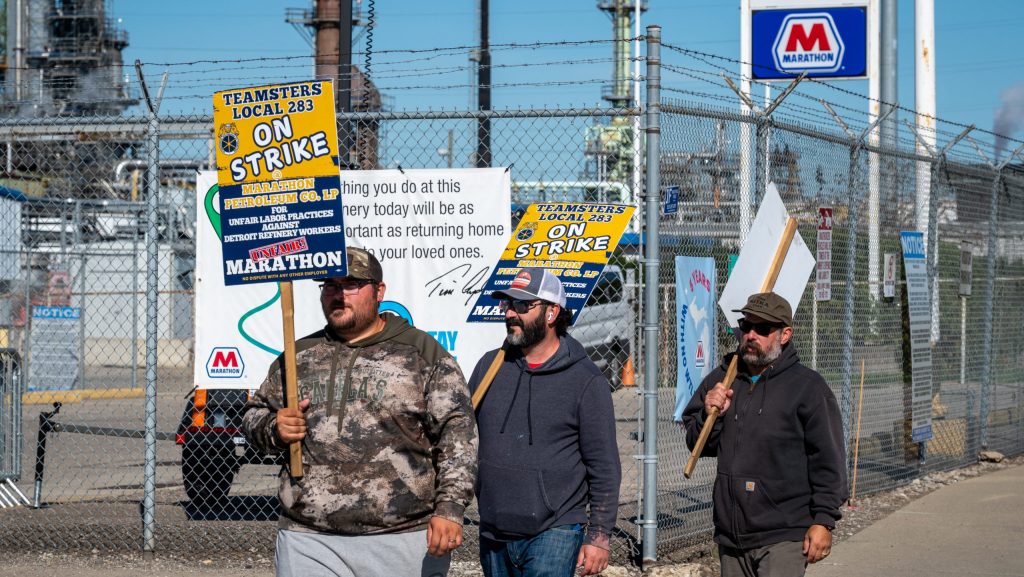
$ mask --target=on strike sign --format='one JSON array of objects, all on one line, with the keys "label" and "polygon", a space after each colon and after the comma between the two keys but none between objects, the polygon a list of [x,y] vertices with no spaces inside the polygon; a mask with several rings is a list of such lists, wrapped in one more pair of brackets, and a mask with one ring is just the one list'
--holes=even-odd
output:
[{"label": "on strike sign", "polygon": [[345,246],[333,84],[330,80],[313,81],[227,90],[214,94],[214,120],[216,128],[220,219],[226,285],[287,281],[328,276],[343,276],[346,272]]}]

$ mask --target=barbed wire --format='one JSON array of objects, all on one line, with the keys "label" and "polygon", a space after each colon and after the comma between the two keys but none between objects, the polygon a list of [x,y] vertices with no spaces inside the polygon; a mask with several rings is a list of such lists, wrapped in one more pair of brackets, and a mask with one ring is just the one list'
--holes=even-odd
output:
[{"label": "barbed wire", "polygon": [[[256,64],[292,60],[308,60],[314,57],[310,54],[284,56],[267,56],[248,58],[224,59],[200,59],[177,62],[139,62],[143,67],[187,67],[205,64]],[[603,45],[618,42],[610,39],[594,39],[592,40],[537,42],[529,43],[502,43],[489,45],[489,51],[496,52],[514,50],[535,50],[551,48]],[[391,54],[430,54],[438,56],[454,54],[469,53],[479,49],[478,45],[462,45],[450,47],[437,47],[417,49],[399,49],[374,50],[372,54],[376,57]],[[91,70],[114,69],[122,69],[127,65],[117,62],[97,63],[89,68]],[[38,67],[20,67],[10,66],[6,70],[39,71]],[[75,66],[53,66],[50,70],[80,70]],[[352,51],[353,60],[365,56],[365,52]],[[631,42],[636,39],[623,39],[622,42]],[[375,64],[387,64],[386,60]]]},{"label": "barbed wire", "polygon": [[[311,72],[312,54],[237,58],[201,59],[175,62],[141,62],[144,70],[163,69],[170,72],[167,87],[172,91],[163,98],[174,101],[210,98],[202,89],[237,84],[242,85],[271,84],[306,80]],[[453,64],[443,61],[454,57],[466,57],[479,49],[475,44],[422,48],[373,49],[374,80],[379,90],[393,92],[463,90],[481,88],[475,82],[468,80],[448,82],[416,82],[412,79],[442,78],[476,70],[476,63]],[[804,79],[805,84],[793,92],[773,114],[777,118],[818,125],[825,123],[836,127],[835,118],[820,104],[826,101],[851,129],[862,130],[868,126],[866,111],[870,105],[891,106],[900,114],[916,115],[916,111],[906,106],[886,103],[823,79]],[[688,82],[722,91],[725,96],[714,95],[712,90],[691,90],[684,86],[673,93],[688,99],[709,99],[713,102],[728,102],[732,91],[721,75],[737,79],[739,65],[746,64],[743,60],[677,45],[670,42],[661,42],[666,52],[684,57],[699,65],[681,65],[663,60],[662,68]],[[493,53],[571,49],[647,40],[645,35],[620,40],[606,39],[493,44],[489,48]],[[493,70],[541,70],[575,66],[590,66],[614,63],[617,59],[610,57],[571,58],[556,57],[528,62],[493,63]],[[608,84],[609,78],[566,79],[563,73],[558,80],[511,81],[491,84],[492,89],[516,90],[520,89]],[[928,137],[950,141],[969,125],[936,117],[935,128],[921,131]],[[29,71],[43,75],[40,85],[67,88],[60,80],[52,82],[45,75],[74,67],[56,67],[44,70],[30,67],[10,67],[9,71]],[[120,97],[89,99],[73,96],[62,100],[85,106],[89,104],[123,106],[126,100]],[[89,70],[99,74],[116,69],[116,81],[131,68],[115,62],[99,65]],[[973,133],[1016,145],[1024,141],[975,126]],[[7,105],[49,107],[48,103],[26,98],[18,101],[6,100]],[[337,78],[354,78],[362,73],[353,68],[351,72],[338,71]],[[754,78],[751,85],[778,89],[773,83]],[[916,146],[916,137],[898,133],[899,140]],[[134,87],[137,83],[129,72],[124,79],[125,87]],[[644,56],[633,56],[628,62],[647,61]],[[366,53],[353,51],[353,61]],[[662,88],[671,92],[671,80]],[[814,94],[815,90],[823,91],[825,97]],[[849,104],[851,98],[864,105]],[[129,94],[127,100],[138,100]]]},{"label": "barbed wire", "polygon": [[[749,65],[753,69],[757,68],[774,71],[774,69],[735,58],[723,56],[686,48],[663,42],[662,46],[672,51],[692,57],[731,74],[735,74],[734,70],[721,65],[712,63],[711,60],[717,60],[735,65]],[[872,102],[884,107],[891,107],[899,111],[915,115],[918,114],[916,110],[897,103],[888,103],[879,99],[873,99],[866,95],[836,85],[826,79],[806,78],[805,81],[838,93],[860,99],[866,102]],[[1022,142],[980,127],[974,126],[974,130],[998,138],[1005,138],[1018,142]],[[964,129],[972,127],[969,125],[936,117],[937,121]],[[837,104],[829,102],[836,108]],[[797,77],[794,73],[793,78]]]},{"label": "barbed wire", "polygon": [[[475,66],[457,66],[430,68],[410,68],[398,69],[375,73],[375,80],[386,79],[397,79],[447,75],[475,70]],[[231,80],[248,81],[255,81],[271,83],[275,81],[280,82],[280,77],[265,75],[260,76],[246,75],[244,76],[218,76],[216,80],[201,82],[190,80],[168,80],[168,87],[182,86],[198,88],[203,87],[215,87],[229,85]],[[588,64],[611,64],[615,60],[609,57],[578,60],[564,60],[533,63],[499,64],[490,66],[494,69],[506,69],[527,68],[537,66],[553,67],[562,66],[576,66]],[[342,79],[354,79],[360,75],[356,73],[339,73],[335,78]],[[389,85],[385,89],[393,89]]]}]

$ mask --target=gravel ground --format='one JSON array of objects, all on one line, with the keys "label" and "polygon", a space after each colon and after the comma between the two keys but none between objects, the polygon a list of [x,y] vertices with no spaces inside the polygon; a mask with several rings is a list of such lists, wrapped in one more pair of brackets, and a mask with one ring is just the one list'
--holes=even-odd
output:
[{"label": "gravel ground", "polygon": [[[4,551],[0,574],[22,577],[126,577],[144,574],[153,577],[199,576],[210,577],[265,577],[273,575],[273,558],[254,551],[249,555],[208,558],[164,554],[153,560],[144,560],[140,553],[114,553],[66,554],[57,552],[28,554]],[[1024,465],[1024,454],[998,462],[982,462],[962,469],[931,474],[891,491],[873,494],[856,500],[853,507],[844,509],[844,518],[837,527],[836,538],[840,542],[911,502],[943,486],[1012,466]],[[601,575],[608,577],[622,577],[644,575],[655,577],[716,577],[718,572],[712,544],[708,542],[668,556],[657,566],[642,572],[634,567],[612,566]],[[482,577],[477,563],[468,561],[455,561],[450,577]]]}]

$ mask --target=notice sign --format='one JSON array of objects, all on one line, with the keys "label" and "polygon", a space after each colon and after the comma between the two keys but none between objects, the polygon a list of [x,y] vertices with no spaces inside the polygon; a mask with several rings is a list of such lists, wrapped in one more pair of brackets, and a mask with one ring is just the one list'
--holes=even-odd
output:
[{"label": "notice sign", "polygon": [[213,100],[225,285],[306,279],[346,273],[345,240],[342,218],[334,92],[332,81],[310,81],[230,90],[215,93]]},{"label": "notice sign", "polygon": [[28,391],[49,390],[70,390],[75,388],[82,376],[79,372],[79,359],[81,351],[80,332],[82,309],[78,307],[62,306],[44,306],[34,305],[32,309],[32,330],[29,336],[29,350],[31,357]]},{"label": "notice sign", "polygon": [[901,236],[908,300],[906,304],[909,318],[912,374],[912,440],[916,443],[932,438],[931,414],[932,382],[932,359],[930,342],[931,328],[931,316],[930,295],[923,233],[903,231]]},{"label": "notice sign", "polygon": [[831,300],[832,276],[831,278],[832,247],[833,209],[829,207],[819,207],[818,211],[817,242],[817,266],[815,292],[815,301],[826,301]]},{"label": "notice sign", "polygon": [[507,288],[522,267],[536,267],[548,269],[560,277],[566,293],[566,307],[573,311],[573,323],[579,315],[596,283],[601,272],[611,256],[635,209],[624,205],[580,203],[541,203],[530,205],[513,234],[494,271],[469,314],[468,322],[504,322],[504,313],[500,310],[497,300],[490,296],[493,291]]}]

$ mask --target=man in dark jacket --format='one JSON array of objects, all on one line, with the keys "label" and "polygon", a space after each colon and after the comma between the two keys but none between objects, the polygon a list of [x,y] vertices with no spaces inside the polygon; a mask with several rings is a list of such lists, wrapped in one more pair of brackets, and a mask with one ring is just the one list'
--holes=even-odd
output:
[{"label": "man in dark jacket", "polygon": [[[792,309],[787,301],[773,292],[750,295],[739,323],[740,350],[725,357],[722,366],[708,374],[684,411],[683,419],[688,447],[692,450],[710,411],[717,406],[719,413],[702,455],[718,457],[718,471],[714,486],[714,521],[723,577],[803,576],[807,564],[818,562],[830,553],[834,525],[841,517],[840,506],[848,496],[841,416],[836,399],[824,379],[815,371],[801,364],[792,342]],[[737,375],[731,390],[725,390],[722,383],[731,357],[740,354]]]},{"label": "man in dark jacket", "polygon": [[408,575],[438,577],[447,573],[451,551],[461,545],[464,510],[472,498],[476,469],[476,430],[467,386],[457,362],[431,337],[395,315],[377,313],[386,289],[380,262],[368,251],[348,246],[348,277],[323,279],[320,300],[328,326],[296,342],[296,370],[300,402],[298,407],[284,407],[281,364],[274,362],[264,383],[247,405],[242,425],[253,446],[266,453],[283,453],[291,442],[302,441],[304,477],[295,480],[284,467],[279,474],[280,515],[276,560],[278,577],[358,577]]},{"label": "man in dark jacket", "polygon": [[[608,566],[610,535],[615,526],[621,474],[610,385],[585,352],[581,344],[565,333],[572,315],[565,307],[565,291],[557,276],[543,268],[525,268],[516,276],[509,288],[492,293],[504,306],[507,331],[507,353],[490,387],[477,408],[480,445],[477,493],[480,515],[480,555],[485,577],[571,577],[578,566],[584,576],[598,573]],[[492,350],[479,361],[470,380],[470,389],[475,391],[498,352]]]}]

